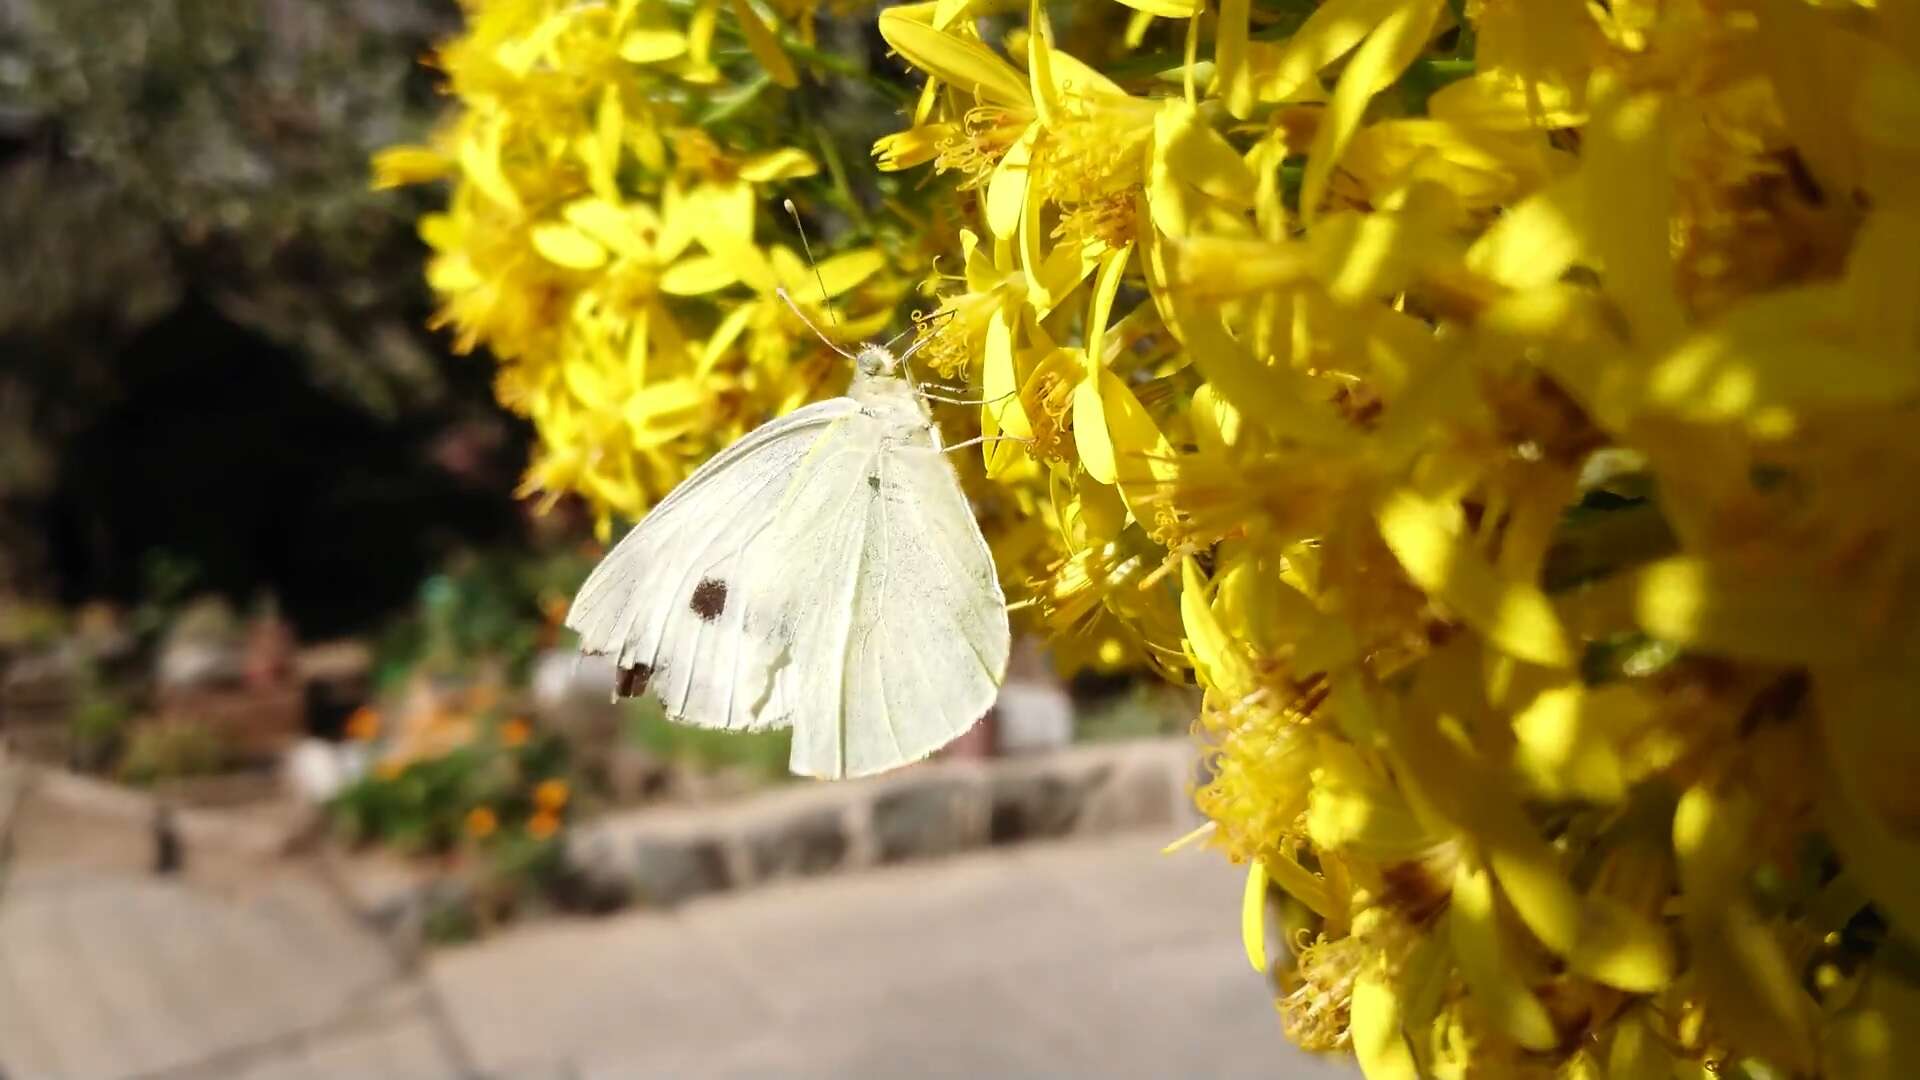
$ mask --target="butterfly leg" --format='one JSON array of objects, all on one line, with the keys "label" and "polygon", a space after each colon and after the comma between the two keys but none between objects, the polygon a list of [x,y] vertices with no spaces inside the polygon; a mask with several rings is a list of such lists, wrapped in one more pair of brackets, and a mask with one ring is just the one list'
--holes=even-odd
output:
[{"label": "butterfly leg", "polygon": [[969,400],[930,393],[922,389],[919,395],[925,399],[950,404],[970,406],[976,406],[994,403],[1017,395],[1019,391],[1013,390],[993,398],[976,400]]},{"label": "butterfly leg", "polygon": [[989,436],[983,435],[941,448],[942,452],[950,452],[989,442],[1011,441],[1031,447],[1034,443],[1033,439],[1017,436],[995,435]]}]

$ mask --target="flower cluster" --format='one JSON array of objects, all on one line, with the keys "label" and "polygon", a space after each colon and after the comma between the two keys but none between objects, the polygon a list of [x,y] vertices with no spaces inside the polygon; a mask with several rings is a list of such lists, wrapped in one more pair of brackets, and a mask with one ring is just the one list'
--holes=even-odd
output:
[{"label": "flower cluster", "polygon": [[[924,81],[900,129],[873,147],[879,170],[916,170],[923,208],[889,204],[918,240],[827,261],[828,293],[856,289],[847,333],[871,331],[908,272],[946,271],[920,356],[979,390],[983,513],[1006,581],[1073,663],[1143,664],[1202,685],[1211,841],[1249,867],[1246,937],[1258,966],[1270,884],[1303,912],[1278,1004],[1289,1035],[1310,1048],[1352,1051],[1370,1076],[1903,1075],[1920,1061],[1920,724],[1920,503],[1896,494],[1920,464],[1920,7],[1849,0],[1134,0],[1049,6],[940,0],[880,10],[878,34]],[[441,160],[461,174],[450,215],[426,223],[449,320],[503,358],[502,397],[542,425],[538,484],[634,512],[757,416],[819,391],[829,369],[767,294],[800,265],[752,240],[756,186],[812,167],[794,149],[749,156],[679,127],[688,79],[709,76],[717,3],[571,5],[485,3],[445,59],[464,106]],[[794,74],[794,38],[727,4],[768,79]]]},{"label": "flower cluster", "polygon": [[482,685],[455,692],[438,691],[422,678],[385,713],[369,705],[355,711],[347,720],[345,735],[367,749],[368,773],[337,794],[330,807],[335,826],[350,842],[377,840],[413,852],[446,852],[466,843],[513,856],[537,850],[562,830],[571,801],[565,742],[554,733],[539,731],[527,719],[504,712],[494,689]]},{"label": "flower cluster", "polygon": [[769,417],[818,396],[836,376],[836,356],[777,295],[782,288],[815,326],[854,341],[888,324],[904,286],[877,249],[847,249],[819,265],[821,288],[796,250],[755,237],[773,190],[793,193],[805,206],[827,209],[846,192],[798,183],[821,172],[813,152],[787,143],[793,124],[786,99],[800,78],[785,49],[809,50],[803,39],[786,39],[746,0],[701,3],[467,0],[467,30],[434,57],[462,106],[430,145],[392,147],[374,159],[376,187],[458,176],[449,208],[422,220],[419,231],[433,251],[427,278],[442,302],[438,316],[463,352],[483,344],[499,362],[497,398],[534,422],[540,446],[525,491],[585,496],[605,537],[612,515],[634,519],[709,455]]}]

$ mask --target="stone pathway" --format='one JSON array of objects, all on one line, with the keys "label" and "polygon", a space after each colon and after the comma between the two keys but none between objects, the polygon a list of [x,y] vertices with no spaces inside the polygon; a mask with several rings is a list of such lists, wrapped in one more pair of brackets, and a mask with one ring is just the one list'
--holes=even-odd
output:
[{"label": "stone pathway", "polygon": [[18,796],[0,759],[0,825],[16,801],[0,885],[0,1077],[34,1078],[611,1077],[1175,1076],[1356,1077],[1353,1069],[1308,1058],[1283,1042],[1264,981],[1248,970],[1236,935],[1241,875],[1209,851],[1159,856],[1166,829],[1039,843],[710,896],[676,909],[528,925],[474,945],[439,951],[420,969],[361,923],[319,869],[302,860],[193,861],[185,874],[154,875],[152,837]]},{"label": "stone pathway", "polygon": [[379,937],[357,921],[314,867],[298,861],[196,862],[186,874],[155,875],[152,835],[121,817],[88,816],[35,795],[34,786],[0,760],[0,837],[6,842],[0,880],[0,1074],[11,1080],[144,1077],[195,1078],[449,1077],[462,1074],[463,1051],[451,1027],[440,1020],[427,984]]},{"label": "stone pathway", "polygon": [[1247,967],[1237,932],[1242,875],[1211,852],[1157,853],[1166,837],[1157,831],[1005,849],[696,901],[671,914],[634,913],[592,922],[548,924],[435,956],[429,972],[479,1064],[499,1075],[733,1077],[1045,1076],[1050,1077],[1348,1077],[1358,1072],[1299,1053],[1284,1042],[1265,982]]}]

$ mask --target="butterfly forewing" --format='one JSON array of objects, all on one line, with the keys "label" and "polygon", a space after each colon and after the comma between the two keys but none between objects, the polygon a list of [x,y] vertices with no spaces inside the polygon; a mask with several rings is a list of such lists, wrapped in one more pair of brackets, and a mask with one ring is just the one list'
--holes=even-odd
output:
[{"label": "butterfly forewing", "polygon": [[759,672],[764,685],[781,644],[747,632],[763,592],[747,580],[749,571],[770,561],[754,554],[771,543],[783,495],[792,487],[804,461],[836,423],[859,411],[854,401],[839,398],[806,407],[763,425],[706,463],[661,502],[604,558],[578,593],[565,624],[579,633],[582,651],[610,656],[630,692],[648,686],[674,718],[701,725],[740,730],[774,726],[780,718],[753,708],[765,695],[744,694],[739,673]]}]

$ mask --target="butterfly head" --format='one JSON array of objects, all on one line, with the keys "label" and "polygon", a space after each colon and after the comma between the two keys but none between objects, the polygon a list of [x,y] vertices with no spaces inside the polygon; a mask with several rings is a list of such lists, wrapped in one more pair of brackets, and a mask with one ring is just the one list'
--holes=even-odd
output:
[{"label": "butterfly head", "polygon": [[899,375],[900,363],[890,350],[881,345],[867,344],[861,348],[854,358],[857,370],[860,375],[868,377],[891,377]]}]

